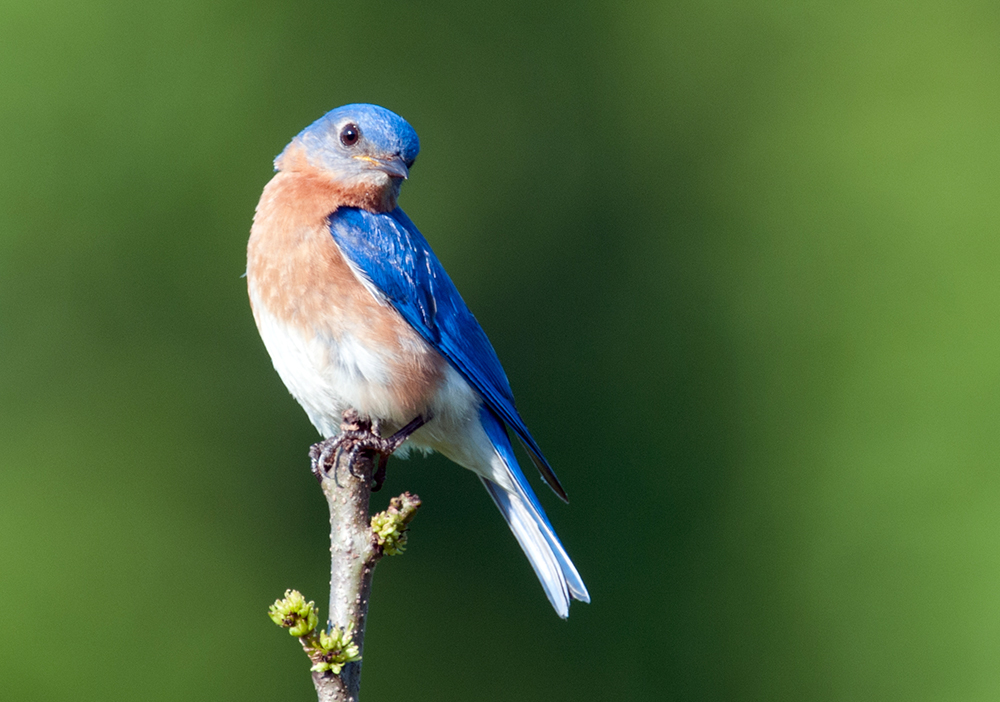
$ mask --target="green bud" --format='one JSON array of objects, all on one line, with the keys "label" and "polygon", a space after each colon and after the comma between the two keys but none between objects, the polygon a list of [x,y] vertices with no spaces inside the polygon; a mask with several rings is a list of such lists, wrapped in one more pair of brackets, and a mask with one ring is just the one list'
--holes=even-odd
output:
[{"label": "green bud", "polygon": [[315,629],[318,623],[318,611],[313,601],[306,602],[302,594],[296,590],[286,590],[284,599],[276,601],[270,608],[268,613],[273,622],[283,628],[287,628],[292,636],[299,637],[306,636]]},{"label": "green bud", "polygon": [[349,625],[343,632],[337,627],[332,628],[329,634],[324,631],[318,632],[318,636],[313,640],[309,653],[309,657],[314,663],[311,670],[315,672],[324,672],[328,671],[338,676],[346,663],[360,660],[359,648],[353,641],[353,625]]},{"label": "green bud", "polygon": [[405,551],[407,536],[405,527],[397,515],[392,515],[384,512],[371,516],[371,527],[378,543],[382,548],[384,553],[388,555],[398,555]]},{"label": "green bud", "polygon": [[420,498],[407,492],[391,500],[389,508],[382,512],[373,515],[370,522],[376,541],[386,555],[398,555],[404,552],[407,541],[407,525],[414,517],[417,509],[421,503]]}]

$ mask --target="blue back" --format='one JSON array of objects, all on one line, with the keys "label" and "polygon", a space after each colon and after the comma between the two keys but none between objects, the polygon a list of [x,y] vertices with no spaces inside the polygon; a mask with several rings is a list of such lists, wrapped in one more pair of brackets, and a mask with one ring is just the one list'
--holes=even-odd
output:
[{"label": "blue back", "polygon": [[341,251],[418,333],[447,359],[484,399],[486,403],[521,439],[546,481],[559,496],[566,500],[565,493],[517,411],[507,377],[490,342],[425,239],[401,209],[397,208],[390,213],[378,214],[355,208],[340,208],[328,217],[329,229]]}]

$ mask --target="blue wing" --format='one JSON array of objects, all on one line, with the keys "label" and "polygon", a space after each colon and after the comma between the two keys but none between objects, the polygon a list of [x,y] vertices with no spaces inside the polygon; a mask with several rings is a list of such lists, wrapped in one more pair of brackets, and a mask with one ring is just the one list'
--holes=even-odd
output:
[{"label": "blue wing", "polygon": [[423,338],[442,354],[479,393],[488,405],[520,438],[546,482],[563,500],[567,500],[566,493],[516,410],[509,383],[495,352],[481,327],[468,308],[427,242],[399,207],[389,213],[377,214],[354,208],[340,208],[328,217],[330,232],[344,255]]}]

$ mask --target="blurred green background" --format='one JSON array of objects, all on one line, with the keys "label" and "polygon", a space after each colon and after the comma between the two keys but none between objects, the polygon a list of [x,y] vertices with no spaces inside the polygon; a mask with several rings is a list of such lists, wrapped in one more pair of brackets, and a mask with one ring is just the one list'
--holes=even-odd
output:
[{"label": "blurred green background", "polygon": [[316,434],[277,378],[253,325],[241,276],[252,213],[276,153],[303,127],[337,104],[379,102],[408,118],[424,149],[400,203],[428,238],[497,347],[528,422],[571,495],[571,506],[540,496],[594,596],[564,623],[555,616],[515,542],[473,476],[438,458],[394,461],[378,505],[406,488],[426,499],[406,556],[379,565],[367,641],[363,699],[462,700],[996,700],[1000,695],[1000,237],[1000,11],[995,2],[502,3],[164,2],[20,2],[0,5],[0,543],[0,698],[7,700],[315,700],[302,652],[264,613],[288,586],[326,605],[326,508],[304,453]]}]

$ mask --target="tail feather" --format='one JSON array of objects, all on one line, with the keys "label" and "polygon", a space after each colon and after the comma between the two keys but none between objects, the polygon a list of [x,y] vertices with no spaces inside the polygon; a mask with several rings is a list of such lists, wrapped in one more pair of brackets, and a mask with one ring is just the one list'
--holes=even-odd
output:
[{"label": "tail feather", "polygon": [[570,598],[585,602],[590,602],[589,594],[578,572],[561,544],[536,497],[516,461],[507,433],[499,419],[485,407],[482,413],[483,425],[499,457],[503,462],[514,490],[510,491],[485,477],[480,478],[507,522],[531,564],[557,614],[563,618],[568,617]]}]

